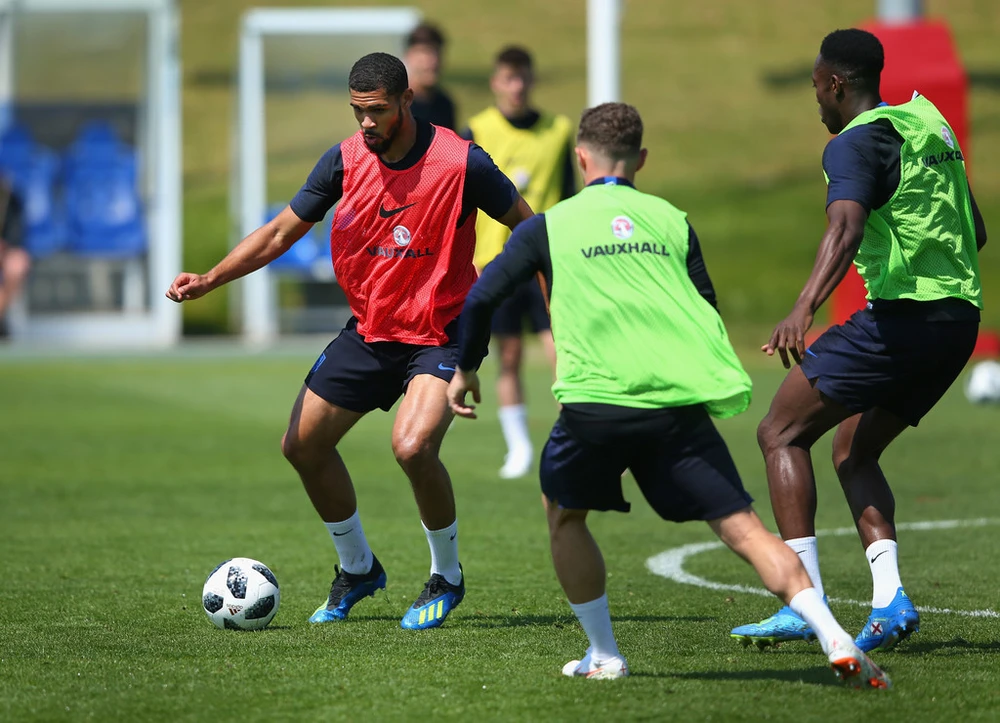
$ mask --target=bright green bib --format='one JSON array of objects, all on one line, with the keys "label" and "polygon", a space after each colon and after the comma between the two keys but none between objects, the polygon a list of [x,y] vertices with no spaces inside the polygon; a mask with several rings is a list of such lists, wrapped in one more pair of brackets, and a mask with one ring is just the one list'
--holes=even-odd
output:
[{"label": "bright green bib", "polygon": [[982,298],[975,232],[964,159],[953,132],[942,115],[930,101],[920,96],[903,105],[878,107],[860,114],[841,132],[880,119],[887,119],[903,139],[900,155],[900,181],[896,192],[886,204],[870,212],[855,264],[866,285],[869,299],[911,299],[925,301],[951,297],[967,300],[982,309]]},{"label": "bright green bib", "polygon": [[664,200],[623,185],[594,185],[545,212],[553,274],[550,305],[557,358],[557,378],[552,391],[561,403],[601,403],[640,408],[656,408],[703,404],[716,417],[728,417],[747,410],[751,397],[751,381],[737,358],[718,312],[699,294],[686,269],[690,233],[685,214]]}]

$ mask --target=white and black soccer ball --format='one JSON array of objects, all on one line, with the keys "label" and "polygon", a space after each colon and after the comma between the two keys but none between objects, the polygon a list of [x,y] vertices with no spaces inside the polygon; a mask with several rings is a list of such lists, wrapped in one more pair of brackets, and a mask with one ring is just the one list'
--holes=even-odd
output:
[{"label": "white and black soccer ball", "polygon": [[965,393],[968,400],[976,404],[989,403],[1000,403],[1000,362],[988,360],[976,364],[967,378],[965,385]]},{"label": "white and black soccer ball", "polygon": [[278,611],[280,600],[280,593],[277,580],[269,568],[259,561],[248,558],[233,558],[218,565],[209,575],[204,585],[202,599],[204,610],[213,624],[222,629],[247,630],[259,630],[267,626]]}]

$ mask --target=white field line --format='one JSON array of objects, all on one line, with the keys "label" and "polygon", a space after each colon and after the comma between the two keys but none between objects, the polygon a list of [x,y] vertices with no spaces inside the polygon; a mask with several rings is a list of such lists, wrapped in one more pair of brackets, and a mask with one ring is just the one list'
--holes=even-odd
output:
[{"label": "white field line", "polygon": [[[684,570],[684,563],[690,556],[725,547],[721,541],[685,544],[649,558],[645,564],[652,573],[676,582],[714,590],[739,592],[769,596],[773,595],[764,588],[715,582],[692,574]],[[897,524],[897,530],[910,531],[925,531],[986,526],[1000,524],[1000,520],[987,518],[980,519],[928,521]],[[972,617],[1000,618],[1000,612],[988,609],[978,610],[962,610],[917,606],[918,612],[948,614]],[[817,536],[839,536],[856,534],[856,529],[851,527],[817,531]],[[830,602],[856,605],[862,607],[870,607],[870,601],[863,601],[839,598],[830,598]]]}]

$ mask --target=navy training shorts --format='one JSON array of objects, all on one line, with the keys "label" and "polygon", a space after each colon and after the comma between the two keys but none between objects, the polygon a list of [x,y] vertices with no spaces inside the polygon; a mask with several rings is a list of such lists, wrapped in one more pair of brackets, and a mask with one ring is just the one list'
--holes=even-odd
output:
[{"label": "navy training shorts", "polygon": [[429,374],[450,383],[458,360],[457,334],[457,320],[451,322],[445,330],[449,338],[442,346],[427,346],[388,341],[366,342],[356,329],[357,319],[352,317],[342,331],[324,350],[305,379],[306,386],[317,395],[334,405],[360,413],[366,413],[378,408],[389,411],[406,389],[410,381],[419,374]]},{"label": "navy training shorts", "polygon": [[552,329],[547,307],[538,278],[533,278],[517,286],[513,295],[505,299],[495,311],[492,318],[491,329],[493,335],[506,336],[521,336],[524,329],[524,322],[527,321],[531,331],[535,334]]},{"label": "navy training shorts", "polygon": [[877,407],[895,415],[914,427],[939,400],[959,375],[970,357],[977,339],[979,322],[974,320],[929,321],[919,316],[879,312],[862,308],[841,325],[831,327],[807,348],[801,364],[802,370],[819,391],[856,414]]},{"label": "navy training shorts", "polygon": [[568,509],[630,511],[630,505],[623,497],[622,474],[629,469],[650,506],[663,519],[677,522],[717,519],[750,506],[752,499],[745,490],[728,449],[702,405],[650,410],[631,410],[631,415],[601,420],[599,411],[592,420],[581,419],[576,412],[585,407],[608,409],[606,405],[566,405],[554,426],[543,451],[540,466],[541,489],[547,498]]}]

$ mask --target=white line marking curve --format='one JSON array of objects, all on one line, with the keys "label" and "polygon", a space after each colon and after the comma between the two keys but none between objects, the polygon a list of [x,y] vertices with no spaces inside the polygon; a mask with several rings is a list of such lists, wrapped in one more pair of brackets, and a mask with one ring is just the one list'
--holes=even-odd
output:
[{"label": "white line marking curve", "polygon": [[[735,584],[718,583],[692,574],[683,569],[686,559],[697,554],[726,547],[721,541],[685,544],[649,558],[646,562],[647,568],[654,574],[676,582],[714,590],[739,592],[767,596],[773,595],[764,588]],[[927,521],[897,524],[897,530],[910,531],[924,531],[986,526],[1000,524],[1000,520],[987,518],[980,519]],[[977,610],[959,610],[944,608],[917,606],[918,612],[950,614],[971,617],[1000,618],[1000,612],[989,609]],[[817,536],[840,536],[857,534],[854,526],[817,531]],[[840,598],[830,598],[830,602],[870,607],[870,601],[862,601]]]}]

